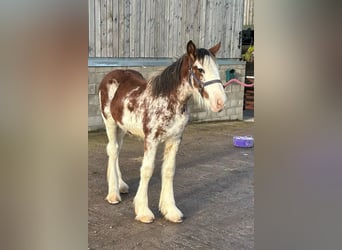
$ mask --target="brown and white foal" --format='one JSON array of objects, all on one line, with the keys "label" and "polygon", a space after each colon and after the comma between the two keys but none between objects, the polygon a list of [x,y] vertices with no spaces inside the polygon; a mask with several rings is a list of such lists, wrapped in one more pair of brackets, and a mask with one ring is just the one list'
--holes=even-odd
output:
[{"label": "brown and white foal", "polygon": [[133,134],[144,139],[144,155],[140,171],[140,183],[134,201],[136,220],[146,223],[154,221],[154,216],[148,205],[148,184],[154,169],[154,164],[157,147],[160,142],[165,142],[164,159],[162,166],[162,183],[159,206],[161,212],[167,220],[174,222],[182,222],[183,213],[175,206],[173,187],[173,178],[175,171],[175,159],[181,140],[183,131],[189,119],[189,112],[187,106],[188,99],[192,97],[214,112],[223,110],[226,97],[219,74],[218,67],[215,61],[215,55],[220,47],[220,43],[209,49],[197,48],[193,42],[189,41],[187,45],[187,53],[167,68],[160,74],[147,82],[139,72],[131,70],[114,70],[107,74],[102,81],[99,88],[100,106],[109,142],[107,146],[108,162],[107,174],[108,192],[106,199],[110,204],[115,204],[121,201],[120,193],[127,193],[129,188],[122,178],[119,166],[119,153],[125,133]]}]

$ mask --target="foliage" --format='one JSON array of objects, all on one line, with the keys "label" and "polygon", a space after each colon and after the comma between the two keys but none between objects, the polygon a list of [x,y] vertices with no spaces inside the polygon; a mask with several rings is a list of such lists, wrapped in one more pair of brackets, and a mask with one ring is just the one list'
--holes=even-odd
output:
[{"label": "foliage", "polygon": [[247,50],[245,54],[242,54],[242,59],[247,62],[253,62],[254,60],[254,47],[252,44]]}]

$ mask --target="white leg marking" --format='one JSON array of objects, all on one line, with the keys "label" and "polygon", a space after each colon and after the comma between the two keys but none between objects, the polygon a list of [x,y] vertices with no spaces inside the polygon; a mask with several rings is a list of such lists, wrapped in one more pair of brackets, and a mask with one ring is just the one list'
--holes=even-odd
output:
[{"label": "white leg marking", "polygon": [[108,164],[107,171],[108,194],[106,198],[105,198],[108,202],[112,204],[116,204],[120,202],[121,200],[120,194],[119,191],[119,181],[117,167],[118,148],[117,143],[117,136],[116,129],[117,131],[117,126],[114,121],[110,121],[108,118],[108,120],[104,120],[105,122],[106,129],[107,135],[109,141],[107,145]]},{"label": "white leg marking", "polygon": [[154,163],[157,147],[157,143],[149,143],[145,142],[146,146],[142,165],[140,171],[140,181],[138,190],[134,200],[135,211],[136,215],[135,219],[144,223],[149,223],[153,222],[154,218],[155,218],[152,212],[148,206],[148,185],[154,169]]},{"label": "white leg marking", "polygon": [[119,155],[123,140],[123,138],[125,134],[123,130],[118,127],[117,130],[117,144],[118,148],[117,150],[118,154],[117,156],[116,165],[119,181],[119,189],[120,193],[128,193],[129,189],[129,186],[123,181],[119,165]]},{"label": "white leg marking", "polygon": [[173,179],[175,171],[175,160],[178,149],[181,140],[169,140],[165,142],[164,160],[162,167],[162,186],[159,205],[159,209],[166,219],[172,222],[178,223],[182,222],[183,213],[176,207],[174,198],[173,185]]}]

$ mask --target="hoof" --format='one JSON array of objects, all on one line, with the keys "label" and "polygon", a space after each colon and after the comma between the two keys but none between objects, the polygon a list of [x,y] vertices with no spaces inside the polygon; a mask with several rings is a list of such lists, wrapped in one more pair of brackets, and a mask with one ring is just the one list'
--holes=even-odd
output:
[{"label": "hoof", "polygon": [[180,215],[172,215],[166,214],[164,217],[165,219],[171,222],[176,223],[182,223],[183,221],[183,215],[179,216]]},{"label": "hoof", "polygon": [[123,183],[120,183],[120,189],[119,187],[120,193],[121,193],[125,194],[129,192],[129,187],[125,182],[121,182]]},{"label": "hoof", "polygon": [[113,204],[117,204],[121,201],[121,197],[114,194],[110,195],[106,195],[108,196],[104,199],[108,201],[108,203]]},{"label": "hoof", "polygon": [[155,218],[154,215],[149,208],[145,208],[143,209],[138,212],[136,212],[136,216],[135,218],[136,220],[141,222],[144,223],[151,223],[153,222]]},{"label": "hoof", "polygon": [[161,213],[163,214],[165,219],[174,223],[179,223],[183,222],[183,215],[181,211],[176,207],[171,207],[173,208],[164,209],[160,209]]},{"label": "hoof", "polygon": [[144,223],[148,224],[153,222],[154,220],[154,215],[153,217],[147,216],[136,216],[135,218],[136,220],[141,222]]}]

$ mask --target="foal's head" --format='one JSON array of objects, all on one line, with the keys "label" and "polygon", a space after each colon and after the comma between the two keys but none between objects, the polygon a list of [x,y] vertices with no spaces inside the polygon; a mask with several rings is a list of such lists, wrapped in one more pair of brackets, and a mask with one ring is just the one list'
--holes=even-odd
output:
[{"label": "foal's head", "polygon": [[208,49],[201,48],[197,49],[194,43],[190,40],[187,45],[187,51],[189,66],[189,82],[192,87],[193,91],[193,95],[199,102],[204,104],[208,109],[210,108],[214,112],[218,112],[222,110],[224,106],[226,100],[226,96],[224,90],[220,77],[218,67],[215,61],[215,56],[220,47],[220,43],[207,50]]}]

